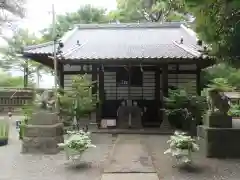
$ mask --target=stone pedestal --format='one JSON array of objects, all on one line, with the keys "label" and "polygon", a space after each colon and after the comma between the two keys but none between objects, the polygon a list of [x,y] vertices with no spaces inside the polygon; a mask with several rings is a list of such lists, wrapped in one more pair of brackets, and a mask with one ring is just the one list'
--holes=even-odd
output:
[{"label": "stone pedestal", "polygon": [[142,124],[141,117],[142,119],[141,112],[142,114],[141,108],[137,107],[139,106],[134,106],[132,107],[131,108],[131,126],[132,128],[136,128],[137,129],[142,128]]},{"label": "stone pedestal", "polygon": [[208,111],[205,116],[204,119],[204,124],[209,127],[218,128],[232,128],[232,117],[226,114],[227,113],[217,112],[212,112]]},{"label": "stone pedestal", "polygon": [[200,146],[200,152],[205,153],[203,154],[207,157],[218,158],[240,158],[240,146],[239,141],[240,133],[240,129],[228,128],[213,128],[205,126],[198,126],[197,132],[198,136],[198,143]]},{"label": "stone pedestal", "polygon": [[168,117],[165,111],[165,109],[160,109],[161,114],[160,112],[161,115],[162,113],[162,118],[163,118],[160,126],[160,130],[166,132],[166,131],[169,132],[173,131],[173,130],[168,120]]},{"label": "stone pedestal", "polygon": [[64,141],[63,134],[63,124],[58,122],[58,117],[57,113],[45,112],[46,111],[41,111],[34,114],[33,115],[32,119],[26,127],[25,126],[24,132],[24,136],[22,142],[22,153],[38,153],[51,154],[55,154],[59,152],[60,150],[57,145],[58,143],[62,143]]},{"label": "stone pedestal", "polygon": [[118,128],[125,129],[129,127],[129,107],[127,106],[120,106],[118,110],[118,115],[117,124]]}]

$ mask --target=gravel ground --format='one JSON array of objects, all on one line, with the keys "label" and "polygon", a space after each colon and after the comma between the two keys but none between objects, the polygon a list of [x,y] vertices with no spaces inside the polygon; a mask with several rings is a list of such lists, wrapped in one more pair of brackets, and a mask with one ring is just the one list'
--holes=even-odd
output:
[{"label": "gravel ground", "polygon": [[174,167],[171,166],[175,165],[174,161],[168,156],[162,153],[169,147],[166,143],[170,136],[156,136],[150,135],[152,136],[145,136],[145,142],[148,149],[149,153],[152,157],[153,163],[158,173],[159,179],[164,180],[240,180],[240,159],[221,159],[223,160],[218,159],[206,158],[202,155],[201,151],[193,154],[194,166],[196,168],[189,172],[185,170]]},{"label": "gravel ground", "polygon": [[66,160],[65,154],[62,152],[56,155],[24,155],[20,153],[21,149],[21,142],[17,138],[17,133],[14,127],[14,121],[11,127],[10,140],[9,145],[0,148],[0,161],[3,163],[0,169],[0,180],[54,180],[52,179],[61,180],[73,180],[77,179],[86,180],[95,180],[100,179],[103,169],[104,162],[108,155],[111,149],[114,142],[114,138],[110,135],[101,135],[95,134],[92,135],[93,143],[96,144],[97,148],[91,149],[83,155],[82,164],[77,168],[71,164],[69,164]]}]

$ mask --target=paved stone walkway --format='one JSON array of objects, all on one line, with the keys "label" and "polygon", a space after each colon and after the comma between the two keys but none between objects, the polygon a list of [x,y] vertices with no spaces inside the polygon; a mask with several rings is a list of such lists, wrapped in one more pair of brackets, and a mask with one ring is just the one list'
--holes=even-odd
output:
[{"label": "paved stone walkway", "polygon": [[155,169],[152,162],[151,157],[148,153],[147,149],[146,149],[144,140],[144,136],[136,135],[119,135],[117,139],[114,147],[112,151],[112,153],[104,170],[104,174],[102,176],[102,180],[120,179],[129,180],[141,180],[145,179],[152,180],[158,180],[158,177]]},{"label": "paved stone walkway", "polygon": [[156,172],[153,166],[151,158],[148,153],[148,152],[143,143],[141,138],[139,138],[139,135],[119,135],[117,139],[111,156],[109,161],[110,161],[104,171],[106,173],[154,173]]}]

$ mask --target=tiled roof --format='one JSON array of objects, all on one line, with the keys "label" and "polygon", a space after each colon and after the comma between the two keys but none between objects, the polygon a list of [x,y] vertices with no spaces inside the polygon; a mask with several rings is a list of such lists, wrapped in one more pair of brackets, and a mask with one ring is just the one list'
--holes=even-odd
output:
[{"label": "tiled roof", "polygon": [[[62,50],[64,59],[118,59],[141,58],[195,58],[202,55],[197,51],[198,49],[196,36],[188,31],[188,28],[180,23],[166,23],[162,24],[156,23],[145,23],[143,24],[98,24],[78,25],[64,36],[62,40],[64,47]],[[47,42],[49,43],[26,47],[24,50],[24,54],[53,54],[53,42]],[[183,44],[180,43],[181,38],[183,38]]]}]

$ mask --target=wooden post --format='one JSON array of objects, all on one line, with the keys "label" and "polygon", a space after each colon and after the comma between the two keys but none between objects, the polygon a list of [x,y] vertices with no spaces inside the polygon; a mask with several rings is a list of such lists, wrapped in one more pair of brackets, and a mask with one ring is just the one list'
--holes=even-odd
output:
[{"label": "wooden post", "polygon": [[129,106],[132,105],[131,100],[131,66],[129,63],[127,67],[128,69],[128,101],[127,105]]},{"label": "wooden post", "polygon": [[[161,78],[162,82],[162,88],[163,96],[166,97],[168,96],[168,64],[164,64],[162,67],[162,80]],[[163,107],[165,107],[164,102],[163,103]]]},{"label": "wooden post", "polygon": [[199,65],[197,65],[197,74],[196,72],[197,77],[196,81],[197,95],[201,95],[201,87],[202,89],[201,84],[201,67],[200,69]]},{"label": "wooden post", "polygon": [[[128,73],[129,77],[128,86],[128,106],[133,106],[133,103],[131,99],[132,99],[131,94],[131,83],[132,85],[131,78],[132,78],[131,73],[131,67],[132,69],[131,64],[129,64],[128,67]],[[130,111],[129,115],[128,124],[130,129],[132,126],[132,114]]]},{"label": "wooden post", "polygon": [[[167,97],[168,95],[168,64],[164,64],[162,67],[162,89],[163,97]],[[160,126],[160,129],[163,131],[167,131],[167,132],[171,131],[171,127],[169,123],[168,118],[166,114],[166,106],[164,100],[162,103],[162,108],[164,108],[160,110],[162,110],[162,122]]]},{"label": "wooden post", "polygon": [[100,127],[102,118],[102,114],[103,106],[102,104],[104,103],[104,68],[101,64],[98,69],[99,79],[99,100],[100,102],[98,104],[98,114],[97,121],[98,127]]},{"label": "wooden post", "polygon": [[160,98],[161,99],[160,95],[161,97],[160,92],[160,80],[161,82],[160,77],[160,67],[158,66],[156,66],[155,73],[155,101],[157,108],[156,107],[157,111],[158,118],[159,122],[161,119],[160,114],[159,110],[160,112],[161,104]]},{"label": "wooden post", "polygon": [[160,93],[160,80],[161,82],[160,77],[160,67],[158,66],[156,66],[155,75],[155,97],[156,103],[158,107],[159,110],[161,104],[160,103],[160,98],[161,100]]},{"label": "wooden post", "polygon": [[[97,90],[98,86],[97,88],[98,85],[97,82],[98,84],[97,79],[97,66],[96,65],[92,65],[92,81],[94,82],[92,90],[92,94],[94,95],[98,93]],[[96,124],[97,122],[97,118],[99,117],[97,117],[98,112],[97,111],[99,110],[96,109],[96,115],[95,113],[96,116],[94,117],[96,120]],[[96,103],[96,107],[97,109],[98,108],[97,104]]]}]

